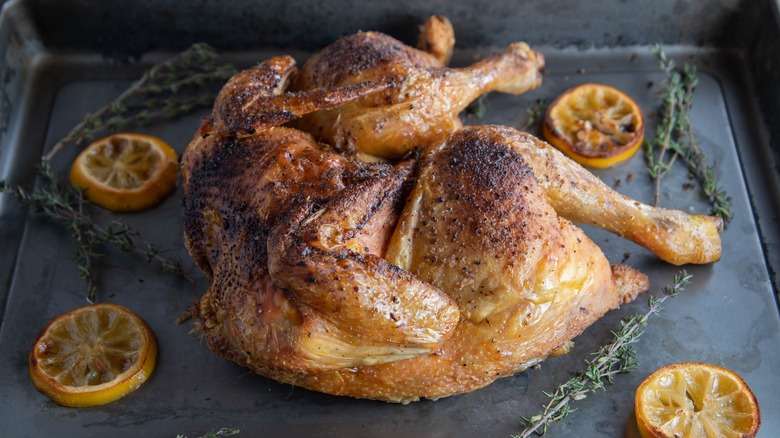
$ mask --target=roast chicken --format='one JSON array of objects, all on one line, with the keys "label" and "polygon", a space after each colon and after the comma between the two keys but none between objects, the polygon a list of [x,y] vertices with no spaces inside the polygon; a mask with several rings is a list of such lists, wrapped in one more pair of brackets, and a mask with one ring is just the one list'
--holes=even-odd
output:
[{"label": "roast chicken", "polygon": [[467,69],[444,68],[452,49],[452,32],[447,20],[437,19],[425,25],[419,51],[378,33],[362,33],[342,39],[313,58],[296,78],[295,60],[287,56],[274,57],[236,75],[225,86],[182,157],[185,245],[197,264],[214,282],[193,309],[198,328],[214,353],[279,381],[326,393],[404,403],[424,398],[435,399],[480,388],[565,350],[571,340],[608,311],[630,301],[649,287],[647,276],[625,265],[610,265],[603,253],[570,219],[597,225],[634,240],[672,263],[708,263],[719,259],[718,223],[711,218],[649,207],[617,194],[578,165],[533,136],[502,126],[462,127],[456,115],[470,100],[489,90],[519,92],[538,85],[542,57],[520,43]]}]

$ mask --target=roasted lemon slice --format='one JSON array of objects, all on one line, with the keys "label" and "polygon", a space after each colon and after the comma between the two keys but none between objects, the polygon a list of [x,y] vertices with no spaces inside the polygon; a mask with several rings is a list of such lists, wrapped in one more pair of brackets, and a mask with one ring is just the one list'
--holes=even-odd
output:
[{"label": "roasted lemon slice", "polygon": [[29,373],[34,386],[59,404],[71,407],[83,407],[103,405],[114,401],[132,392],[148,379],[154,369],[157,353],[157,345],[155,337],[145,322],[127,308],[114,304],[102,303],[79,308],[55,318],[43,331],[34,344],[29,356]]},{"label": "roasted lemon slice", "polygon": [[643,438],[680,437],[690,438],[707,437],[733,438],[742,437],[748,438],[756,436],[760,423],[760,411],[755,397],[744,381],[735,372],[719,367],[701,363],[683,363],[665,366],[648,377],[637,389],[635,399],[636,419]]},{"label": "roasted lemon slice", "polygon": [[548,142],[582,165],[597,168],[606,168],[626,160],[634,154],[642,143],[644,136],[644,119],[639,106],[628,96],[615,88],[604,85],[587,83],[568,90],[558,97],[548,108],[543,125],[543,135]]},{"label": "roasted lemon slice", "polygon": [[155,206],[174,190],[178,172],[178,158],[176,152],[166,143],[159,138],[133,133],[122,133],[112,135],[96,141],[89,145],[76,159],[71,167],[70,178],[71,183],[84,191],[84,196],[95,204],[115,212],[127,212],[144,210]]}]

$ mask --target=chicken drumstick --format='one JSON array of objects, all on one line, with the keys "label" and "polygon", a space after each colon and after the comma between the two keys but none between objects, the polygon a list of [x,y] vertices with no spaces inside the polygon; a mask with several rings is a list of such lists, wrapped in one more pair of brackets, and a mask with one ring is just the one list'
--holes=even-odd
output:
[{"label": "chicken drumstick", "polygon": [[449,22],[433,17],[423,29],[420,46],[433,51],[436,55],[407,46],[392,37],[376,32],[363,32],[342,38],[311,57],[305,64],[291,90],[328,89],[367,81],[388,84],[388,88],[348,103],[335,110],[318,111],[304,117],[295,125],[343,151],[355,151],[397,159],[414,148],[430,144],[462,126],[458,114],[481,95],[492,91],[519,94],[537,87],[541,84],[541,70],[544,65],[543,55],[531,50],[527,44],[520,42],[509,45],[503,53],[489,57],[465,68],[446,68],[443,63],[448,59],[454,40]]}]

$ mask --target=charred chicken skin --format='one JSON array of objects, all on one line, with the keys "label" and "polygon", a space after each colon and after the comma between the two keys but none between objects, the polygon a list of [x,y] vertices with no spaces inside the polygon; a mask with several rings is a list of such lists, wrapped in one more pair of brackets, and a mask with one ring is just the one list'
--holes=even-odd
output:
[{"label": "charred chicken skin", "polygon": [[[185,194],[185,245],[197,264],[214,281],[192,312],[209,346],[216,354],[279,381],[327,393],[397,402],[439,398],[480,388],[501,377],[512,375],[560,350],[607,311],[631,300],[649,287],[646,276],[624,265],[611,266],[600,249],[568,219],[592,223],[636,240],[665,257],[680,263],[714,261],[721,254],[717,226],[713,220],[654,209],[618,195],[564,156],[532,136],[501,126],[460,127],[456,111],[463,103],[446,101],[440,81],[451,73],[443,66],[451,50],[451,29],[446,21],[438,19],[425,25],[420,45],[426,52],[391,43],[395,57],[412,61],[399,67],[388,61],[383,68],[406,74],[382,76],[350,65],[346,54],[341,54],[342,73],[305,67],[293,91],[286,91],[296,71],[291,57],[275,57],[232,77],[217,97],[212,115],[205,119],[183,156],[182,171]],[[487,59],[479,73],[499,78],[507,60]],[[393,164],[368,159],[357,151],[392,159],[416,146],[419,152]],[[417,82],[418,101],[398,107],[409,81]],[[426,105],[442,122],[434,130],[435,116],[421,126],[414,117]],[[385,50],[389,37],[363,33],[358,38]],[[691,250],[684,241],[687,236],[707,242],[709,250]],[[370,134],[384,107],[386,131]],[[299,125],[312,133],[281,125],[300,117]],[[408,135],[391,135],[390,127],[407,130]],[[541,57],[527,53],[536,68]]]}]

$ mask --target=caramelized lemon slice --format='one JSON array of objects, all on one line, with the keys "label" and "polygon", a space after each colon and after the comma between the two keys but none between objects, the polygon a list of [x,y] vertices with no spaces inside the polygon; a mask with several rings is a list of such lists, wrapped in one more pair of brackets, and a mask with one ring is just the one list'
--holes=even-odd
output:
[{"label": "caramelized lemon slice", "polygon": [[735,438],[742,437],[749,438],[755,436],[760,425],[760,413],[756,398],[740,376],[729,370],[716,366],[700,363],[682,363],[663,367],[648,377],[637,389],[635,399],[636,418],[642,437],[647,438],[684,437],[688,438],[709,437]]},{"label": "caramelized lemon slice", "polygon": [[548,142],[582,165],[597,168],[606,168],[626,160],[634,154],[642,143],[644,136],[644,119],[639,106],[628,96],[615,88],[604,85],[587,83],[568,90],[558,97],[548,108],[543,125],[543,135]]},{"label": "caramelized lemon slice", "polygon": [[71,407],[84,407],[102,405],[112,402],[132,392],[148,379],[156,364],[157,346],[155,337],[145,322],[127,308],[114,304],[102,303],[79,308],[55,318],[43,331],[34,344],[29,356],[29,373],[34,386],[59,404]]},{"label": "caramelized lemon slice", "polygon": [[176,152],[166,143],[160,139],[145,135],[129,133],[120,133],[98,140],[89,145],[76,159],[71,167],[70,180],[73,185],[83,190],[86,198],[98,205],[114,212],[140,211],[155,206],[174,190],[178,172],[178,158]]}]

